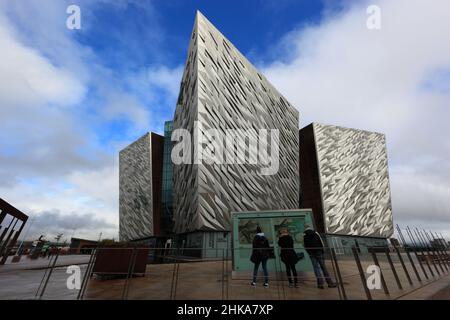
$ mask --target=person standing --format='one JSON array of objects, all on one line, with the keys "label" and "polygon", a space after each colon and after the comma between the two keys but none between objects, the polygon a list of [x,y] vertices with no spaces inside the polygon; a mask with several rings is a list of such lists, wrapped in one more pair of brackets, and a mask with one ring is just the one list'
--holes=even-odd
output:
[{"label": "person standing", "polygon": [[329,286],[327,287],[333,288],[337,286],[332,280],[326,267],[324,260],[324,245],[322,240],[319,234],[312,229],[309,225],[305,224],[304,239],[304,246],[310,257],[313,267],[315,275],[317,279],[317,284],[319,289],[324,289],[324,278]]},{"label": "person standing", "polygon": [[287,228],[280,229],[280,234],[278,242],[278,247],[279,245],[281,251],[280,255],[281,261],[285,264],[287,277],[289,282],[289,287],[293,287],[298,288],[297,273],[295,265],[298,261],[297,254],[294,249],[294,242],[292,236],[290,236]]},{"label": "person standing", "polygon": [[258,225],[256,232],[257,232],[253,239],[252,248],[252,254],[250,259],[254,264],[253,279],[251,285],[255,287],[256,286],[257,276],[260,263],[263,269],[264,275],[264,287],[268,287],[268,280],[267,261],[269,257],[269,251],[270,247],[267,239],[265,235],[262,231]]}]

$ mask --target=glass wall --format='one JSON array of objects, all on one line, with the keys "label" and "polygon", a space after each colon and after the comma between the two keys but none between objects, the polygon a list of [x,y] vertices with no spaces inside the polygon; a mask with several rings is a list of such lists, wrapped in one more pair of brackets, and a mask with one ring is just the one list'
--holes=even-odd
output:
[{"label": "glass wall", "polygon": [[172,145],[171,136],[173,128],[172,121],[166,121],[164,127],[164,144],[163,163],[162,186],[162,227],[163,231],[167,234],[172,234],[173,222],[173,180],[173,168],[171,158]]},{"label": "glass wall", "polygon": [[328,246],[335,248],[336,254],[341,255],[347,255],[352,254],[352,247],[357,248],[358,252],[362,254],[368,254],[368,247],[388,247],[387,239],[379,238],[356,236],[336,235],[332,235],[328,234],[323,238],[327,238]]}]

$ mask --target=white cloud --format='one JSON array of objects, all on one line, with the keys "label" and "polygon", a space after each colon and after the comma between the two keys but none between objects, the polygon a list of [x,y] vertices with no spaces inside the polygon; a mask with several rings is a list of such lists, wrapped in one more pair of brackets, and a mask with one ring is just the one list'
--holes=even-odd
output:
[{"label": "white cloud", "polygon": [[111,90],[104,95],[106,99],[105,104],[102,108],[102,115],[108,120],[120,119],[122,122],[125,118],[133,124],[132,129],[134,131],[147,131],[150,120],[150,116],[149,112],[134,95],[123,92],[115,92]]},{"label": "white cloud", "polygon": [[[130,87],[123,81],[128,75],[121,75],[105,66],[90,48],[77,42],[75,33],[67,30],[65,25],[67,1],[35,1],[25,4],[17,2],[0,0],[0,116],[3,125],[0,134],[0,196],[26,213],[36,217],[36,226],[44,226],[38,222],[45,221],[46,227],[35,231],[53,234],[60,228],[67,229],[72,224],[77,225],[76,236],[96,238],[101,230],[104,237],[117,237],[118,223],[118,177],[117,150],[129,141],[133,136],[149,129],[149,109],[135,92],[137,88]],[[134,134],[119,137],[120,141],[109,138],[100,137],[96,131],[111,122],[127,120],[124,126],[135,130]],[[83,28],[89,28],[89,9],[102,9],[98,4],[82,1]],[[162,87],[156,78],[145,83],[149,91]],[[112,4],[115,9],[126,8],[130,0]],[[88,221],[92,226],[78,223],[79,218]],[[161,78],[166,82],[171,70],[165,69],[169,73]],[[128,38],[123,37],[123,46]],[[111,5],[105,1],[101,5]],[[53,216],[55,221],[51,226]]]},{"label": "white cloud", "polygon": [[[97,238],[99,232],[103,232],[103,237],[117,237],[118,225],[118,174],[117,151],[149,129],[153,117],[156,123],[155,109],[164,103],[175,99],[182,67],[172,69],[157,65],[137,71],[127,71],[127,62],[133,62],[150,51],[157,56],[159,50],[149,47],[157,45],[158,39],[163,36],[156,19],[150,19],[144,32],[138,37],[129,37],[118,28],[113,28],[114,37],[117,41],[118,57],[126,53],[136,56],[122,58],[123,68],[113,68],[100,58],[92,48],[77,41],[77,32],[68,30],[65,26],[67,1],[42,0],[25,3],[0,0],[0,116],[2,123],[0,134],[0,196],[35,218],[32,237],[44,233],[50,238],[59,232],[71,233],[70,224],[76,226],[75,236],[91,238]],[[149,17],[155,14],[150,3],[143,4],[134,0],[111,1],[107,0],[96,2],[81,0],[82,18],[82,32],[95,32],[98,12],[106,6],[113,10],[125,10],[132,5],[148,13]],[[114,126],[120,122],[121,134],[114,132],[108,125]],[[129,83],[135,78],[136,88]],[[144,45],[141,37],[147,40]],[[155,77],[160,77],[161,83]]]},{"label": "white cloud", "polygon": [[[115,164],[98,170],[78,171],[72,173],[64,179],[51,179],[25,180],[9,187],[0,186],[0,193],[5,200],[11,203],[34,219],[33,233],[29,237],[34,237],[45,234],[48,239],[60,232],[71,233],[75,230],[75,236],[95,239],[101,231],[104,237],[117,238],[118,222],[118,163]],[[57,215],[57,219],[52,224],[51,214]],[[77,221],[83,219],[87,221]]]},{"label": "white cloud", "polygon": [[85,125],[78,122],[72,111],[84,100],[88,84],[67,66],[54,63],[40,51],[24,43],[15,25],[4,13],[7,12],[5,3],[1,3],[0,22],[0,115],[2,121],[2,129],[0,133],[0,185],[10,185],[14,183],[21,177],[33,178],[36,174],[42,176],[59,176],[68,172],[74,168],[93,165],[92,161],[78,151],[92,139]]},{"label": "white cloud", "polygon": [[441,229],[450,227],[450,190],[448,182],[450,175],[450,145],[445,139],[450,135],[449,116],[450,92],[447,85],[439,83],[447,78],[450,67],[450,3],[446,1],[436,1],[432,4],[424,0],[409,1],[399,0],[395,1],[374,1],[381,9],[381,30],[367,30],[366,25],[366,7],[373,2],[354,3],[343,11],[329,12],[320,23],[293,31],[279,45],[285,49],[288,57],[263,68],[268,79],[300,110],[301,127],[314,121],[382,132],[386,133],[391,170],[391,178],[394,219],[403,223],[412,222],[430,225],[432,221],[440,221]]},{"label": "white cloud", "polygon": [[30,228],[27,232],[27,239],[38,239],[42,234],[46,240],[54,241],[56,235],[62,234],[61,241],[66,241],[66,243],[70,243],[70,237],[83,238],[97,240],[101,233],[102,239],[108,238],[110,239],[114,238],[117,239],[116,226],[92,214],[81,214],[74,212],[70,214],[64,214],[57,210],[41,211],[32,217],[26,228]]},{"label": "white cloud", "polygon": [[405,165],[398,168],[391,169],[395,178],[391,184],[393,196],[393,202],[400,208],[414,209],[412,210],[402,210],[398,211],[396,218],[403,221],[412,220],[419,220],[428,219],[431,211],[434,222],[438,224],[443,223],[447,224],[449,220],[450,204],[450,185],[436,180],[436,179],[425,174],[418,172],[412,168],[405,168]]},{"label": "white cloud", "polygon": [[143,73],[144,80],[151,86],[165,90],[172,97],[177,97],[179,92],[181,79],[184,67],[181,65],[173,69],[168,68],[165,66],[160,66],[146,69]]},{"label": "white cloud", "polygon": [[161,96],[165,98],[164,104],[171,104],[175,106],[176,101],[179,91],[182,74],[184,67],[181,65],[173,68],[169,68],[166,66],[155,66],[143,68],[136,73],[130,75],[127,81],[134,91],[150,103],[161,102],[157,100]]},{"label": "white cloud", "polygon": [[111,213],[110,221],[118,222],[118,216],[114,214],[119,212],[118,211],[119,175],[118,162],[117,160],[113,165],[96,170],[83,172],[73,172],[66,180],[73,185],[75,190],[79,193],[89,195],[89,201],[92,201],[92,204],[86,203],[85,208],[104,208]]},{"label": "white cloud", "polygon": [[73,74],[67,69],[55,66],[35,49],[25,46],[14,38],[15,32],[11,28],[8,20],[0,14],[0,46],[1,50],[0,57],[0,104],[3,106],[11,105],[15,107],[25,105],[32,105],[38,107],[45,103],[57,104],[60,106],[72,105],[79,102],[83,99],[86,89],[84,84]]}]

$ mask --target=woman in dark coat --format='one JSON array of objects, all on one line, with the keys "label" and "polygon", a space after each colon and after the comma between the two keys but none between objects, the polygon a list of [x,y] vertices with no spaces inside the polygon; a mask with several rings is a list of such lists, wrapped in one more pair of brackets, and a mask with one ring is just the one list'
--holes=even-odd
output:
[{"label": "woman in dark coat", "polygon": [[252,254],[250,259],[254,264],[253,280],[251,284],[252,286],[256,286],[256,282],[259,265],[261,264],[263,269],[264,275],[264,287],[268,287],[268,278],[267,261],[269,257],[269,251],[270,247],[268,241],[266,237],[258,225],[256,232],[257,232],[253,239]]},{"label": "woman in dark coat", "polygon": [[298,287],[297,272],[295,266],[298,261],[297,254],[294,249],[294,242],[287,229],[285,228],[280,230],[280,234],[278,242],[278,247],[279,245],[281,251],[280,255],[281,261],[285,264],[286,268],[286,272],[288,279],[289,283],[289,287],[294,287],[292,286]]}]

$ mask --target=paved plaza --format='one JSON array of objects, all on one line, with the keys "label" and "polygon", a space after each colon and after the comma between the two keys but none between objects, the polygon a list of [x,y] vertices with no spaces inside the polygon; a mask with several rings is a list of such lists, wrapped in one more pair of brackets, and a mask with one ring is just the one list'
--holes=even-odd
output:
[{"label": "paved plaza", "polygon": [[[173,299],[209,299],[220,300],[224,299],[279,300],[337,300],[342,298],[338,288],[326,288],[322,291],[316,287],[315,279],[313,273],[302,273],[299,288],[289,288],[283,272],[270,274],[270,287],[265,289],[260,281],[256,288],[250,287],[250,274],[243,273],[237,274],[231,272],[231,261],[206,261],[175,264],[148,264],[146,270],[146,275],[136,276],[128,280],[121,278],[105,280],[94,275],[89,282],[83,299]],[[390,294],[386,295],[382,289],[369,291],[373,299],[449,299],[450,287],[450,276],[443,274],[439,277],[432,278],[425,265],[429,280],[418,267],[422,282],[418,281],[410,264],[405,264],[413,284],[410,284],[400,263],[393,261],[402,287],[400,290],[388,263],[380,259],[383,274]],[[42,258],[35,260],[23,259],[19,264],[8,263],[0,268],[0,299],[37,299],[36,293],[44,276],[49,260]],[[69,276],[66,272],[69,265],[79,265],[83,278],[90,257],[86,255],[60,256],[41,299],[76,299],[79,290],[67,288],[66,281]],[[357,299],[366,300],[366,295],[355,262],[347,257],[339,260],[345,291],[348,299]],[[361,260],[364,269],[370,264],[371,260]],[[333,265],[328,261],[328,269],[333,271]]]}]

